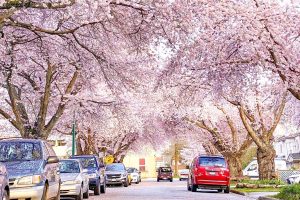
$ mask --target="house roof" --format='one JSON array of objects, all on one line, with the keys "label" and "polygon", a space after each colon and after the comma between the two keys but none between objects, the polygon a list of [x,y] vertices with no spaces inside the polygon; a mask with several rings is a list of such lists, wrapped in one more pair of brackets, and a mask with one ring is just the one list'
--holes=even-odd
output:
[{"label": "house roof", "polygon": [[300,153],[291,153],[290,155],[289,153],[288,160],[289,161],[298,161],[296,160],[300,161]]},{"label": "house roof", "polygon": [[300,133],[295,133],[297,134],[292,134],[287,136],[283,136],[276,138],[275,142],[276,141],[277,142],[284,141],[288,139],[293,139],[299,136],[300,136]]}]

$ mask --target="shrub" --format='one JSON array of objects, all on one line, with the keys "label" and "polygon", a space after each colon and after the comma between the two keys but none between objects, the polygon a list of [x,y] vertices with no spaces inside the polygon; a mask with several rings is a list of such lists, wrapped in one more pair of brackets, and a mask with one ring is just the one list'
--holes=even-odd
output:
[{"label": "shrub", "polygon": [[279,194],[274,197],[284,200],[299,200],[300,198],[300,184],[295,184],[293,185],[284,187],[281,189]]}]

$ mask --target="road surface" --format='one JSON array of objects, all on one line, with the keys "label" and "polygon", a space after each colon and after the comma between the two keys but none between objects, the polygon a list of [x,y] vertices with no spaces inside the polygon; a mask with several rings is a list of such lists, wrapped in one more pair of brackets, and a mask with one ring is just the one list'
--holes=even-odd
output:
[{"label": "road surface", "polygon": [[212,191],[203,191],[193,192],[187,191],[186,186],[186,181],[175,181],[171,183],[169,182],[157,182],[153,180],[141,182],[139,185],[133,184],[127,188],[123,187],[111,187],[107,188],[106,194],[98,196],[93,196],[91,191],[89,200],[200,200],[198,199],[205,200],[255,200],[256,198],[245,197],[238,195],[230,193],[230,194],[219,193]]}]

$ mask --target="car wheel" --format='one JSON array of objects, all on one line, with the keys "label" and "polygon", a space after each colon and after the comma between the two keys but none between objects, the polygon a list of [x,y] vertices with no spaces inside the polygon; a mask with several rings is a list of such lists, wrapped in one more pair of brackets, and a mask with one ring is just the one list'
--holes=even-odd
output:
[{"label": "car wheel", "polygon": [[192,185],[191,191],[194,192],[198,191],[197,190],[197,185],[193,184]]},{"label": "car wheel", "polygon": [[83,197],[84,199],[88,199],[89,197],[89,185],[85,193],[83,193]]},{"label": "car wheel", "polygon": [[97,185],[96,183],[96,187],[94,189],[94,195],[100,195],[100,180]]},{"label": "car wheel", "polygon": [[171,177],[170,182],[173,182],[173,179]]},{"label": "car wheel", "polygon": [[9,195],[7,190],[4,190],[3,196],[2,200],[9,200]]},{"label": "car wheel", "polygon": [[230,187],[228,185],[224,191],[224,193],[230,193]]},{"label": "car wheel", "polygon": [[43,200],[47,200],[48,198],[48,186],[46,183],[43,190],[43,194],[41,199]]},{"label": "car wheel", "polygon": [[103,185],[100,186],[100,192],[102,193],[106,193],[106,183],[104,181]]},{"label": "car wheel", "polygon": [[78,195],[77,195],[75,199],[78,200],[82,200],[83,199],[83,195],[82,188],[83,190],[82,186]]},{"label": "car wheel", "polygon": [[191,188],[188,181],[187,184],[187,190],[190,191],[191,191]]},{"label": "car wheel", "polygon": [[138,184],[139,184],[139,180],[135,183]]},{"label": "car wheel", "polygon": [[179,181],[182,181],[181,177],[180,179],[179,177]]},{"label": "car wheel", "polygon": [[222,189],[218,189],[218,193],[221,193],[223,190]]},{"label": "car wheel", "polygon": [[161,179],[157,178],[157,182],[161,181],[159,180]]},{"label": "car wheel", "polygon": [[128,180],[124,183],[124,187],[128,187],[128,184],[129,186]]}]

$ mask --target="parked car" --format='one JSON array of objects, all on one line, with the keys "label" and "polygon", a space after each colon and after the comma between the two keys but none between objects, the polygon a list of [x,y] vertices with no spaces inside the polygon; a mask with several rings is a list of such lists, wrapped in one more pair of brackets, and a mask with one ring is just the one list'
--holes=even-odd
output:
[{"label": "parked car", "polygon": [[6,168],[4,164],[0,163],[0,184],[1,182],[0,187],[0,199],[5,200],[9,200],[9,192],[10,194],[9,187],[9,183],[8,174]]},{"label": "parked car", "polygon": [[106,180],[107,185],[118,185],[116,184],[124,185],[124,187],[128,187],[129,183],[128,174],[125,167],[123,163],[114,163],[106,166]]},{"label": "parked car", "polygon": [[141,181],[141,172],[135,168],[127,168],[128,175],[129,174],[130,174],[132,179],[131,182],[134,183],[139,184]]},{"label": "parked car", "polygon": [[60,199],[60,188],[59,161],[52,148],[46,141],[34,139],[2,139],[0,142],[0,162],[4,163],[8,172],[9,177],[10,195],[10,199],[26,199],[37,200],[54,198],[55,199]]},{"label": "parked car", "polygon": [[[259,178],[258,167],[257,159],[254,159],[247,165],[243,171],[243,175],[249,177],[251,179],[257,179]],[[288,170],[286,160],[278,158],[275,158],[274,163],[275,161],[275,170]]]},{"label": "parked car", "polygon": [[191,164],[187,184],[187,188],[189,191],[196,192],[198,188],[203,189],[214,189],[219,191],[217,192],[221,192],[224,190],[225,194],[230,192],[230,172],[227,164],[223,156],[212,156],[204,155],[202,156],[197,156]]},{"label": "parked car", "polygon": [[298,174],[294,174],[288,177],[287,179],[287,183],[290,184],[300,183],[300,173],[296,173]]},{"label": "parked car", "polygon": [[105,166],[99,162],[99,157],[95,155],[81,155],[79,156],[75,156],[71,158],[74,159],[78,159],[81,161],[83,168],[88,170],[89,182],[89,189],[94,191],[95,196],[96,195],[100,195],[100,193],[105,193],[106,191],[105,169]]},{"label": "parked car", "polygon": [[173,182],[173,172],[171,168],[172,167],[159,167],[157,171],[158,173],[157,178],[157,182],[159,182],[161,180],[170,180],[168,181]]},{"label": "parked car", "polygon": [[132,177],[130,173],[128,173],[128,180],[130,186],[132,183]]},{"label": "parked car", "polygon": [[183,170],[179,170],[179,180],[182,181],[183,180],[187,180],[188,178],[189,173],[189,169],[181,169]]},{"label": "parked car", "polygon": [[76,200],[80,200],[89,198],[89,183],[88,170],[83,168],[79,160],[71,159],[60,160],[60,169],[61,181],[62,181],[60,190],[61,196],[66,197],[75,197]]}]

